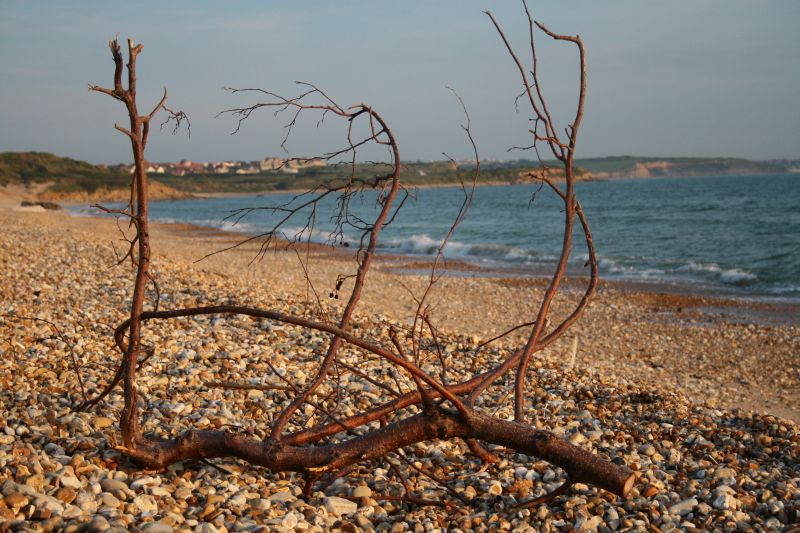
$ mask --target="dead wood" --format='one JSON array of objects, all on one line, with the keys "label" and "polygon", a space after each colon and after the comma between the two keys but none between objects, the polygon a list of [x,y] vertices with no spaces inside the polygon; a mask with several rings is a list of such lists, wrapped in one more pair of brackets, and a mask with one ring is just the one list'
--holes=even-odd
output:
[{"label": "dead wood", "polygon": [[[301,218],[301,230],[288,238],[291,245],[311,240],[322,200],[335,199],[334,229],[328,239],[342,243],[347,232],[359,234],[354,273],[340,276],[331,294],[338,297],[346,281],[353,286],[338,319],[329,317],[313,284],[301,253],[296,256],[323,319],[318,320],[272,310],[233,305],[210,305],[168,310],[144,310],[145,287],[154,280],[149,271],[151,252],[149,242],[147,180],[143,159],[151,119],[163,109],[178,127],[186,116],[165,107],[167,93],[147,116],[137,111],[135,64],[142,47],[128,40],[127,89],[123,85],[123,57],[117,40],[109,44],[115,65],[113,89],[90,85],[90,90],[106,94],[124,103],[130,118],[129,128],[114,126],[130,139],[136,169],[132,178],[130,203],[122,210],[105,210],[126,218],[135,232],[123,260],[130,259],[136,267],[129,318],[115,329],[114,340],[122,355],[115,375],[100,394],[84,402],[83,408],[97,405],[121,381],[125,405],[120,418],[121,450],[147,468],[162,468],[178,462],[232,456],[277,471],[296,471],[307,476],[306,493],[323,474],[338,476],[365,460],[388,460],[386,455],[422,441],[457,438],[467,440],[470,450],[487,462],[497,458],[482,443],[494,444],[548,461],[564,470],[569,478],[560,492],[577,482],[591,483],[625,498],[636,480],[632,471],[525,423],[527,372],[532,356],[561,337],[585,309],[597,285],[597,264],[591,230],[574,192],[573,159],[586,96],[585,55],[581,38],[556,34],[534,21],[525,5],[529,26],[532,68],[525,68],[492,14],[487,12],[519,73],[524,90],[517,99],[526,101],[533,116],[531,150],[543,144],[562,165],[566,182],[563,190],[540,172],[533,176],[553,191],[565,204],[562,250],[535,318],[477,346],[476,353],[521,327],[529,330],[527,341],[496,366],[464,378],[453,375],[427,300],[442,273],[445,246],[471,205],[480,164],[466,107],[456,93],[466,117],[463,129],[475,155],[473,179],[461,183],[463,201],[455,220],[439,247],[426,286],[419,295],[409,291],[417,310],[408,331],[389,328],[388,339],[370,339],[353,332],[352,323],[373,261],[381,231],[393,221],[409,194],[401,182],[402,165],[397,141],[384,118],[368,104],[343,107],[315,85],[299,82],[300,94],[291,98],[260,89],[230,89],[234,93],[259,95],[266,101],[222,112],[237,118],[236,130],[260,108],[289,116],[283,147],[301,115],[311,114],[343,120],[347,127],[346,146],[319,156],[329,162],[344,161],[352,170],[347,180],[322,185],[281,205],[237,210],[230,215],[237,222],[259,208],[279,215],[279,222],[267,231],[238,243],[260,242],[257,258],[278,242],[288,222]],[[290,398],[274,416],[268,436],[262,440],[237,430],[190,430],[172,439],[158,439],[142,433],[138,408],[137,370],[155,351],[141,343],[141,332],[147,321],[208,315],[247,316],[316,331],[328,338],[310,383],[298,387],[276,374],[286,385],[251,385],[233,382],[209,382],[207,388],[280,390]],[[534,33],[537,28],[550,38],[575,44],[579,51],[580,89],[576,113],[562,138],[543,97],[537,71]],[[571,250],[576,217],[582,229],[589,258],[590,280],[571,312],[556,325],[548,320],[549,310],[563,280]],[[321,393],[324,384],[337,392],[340,375],[348,372],[374,385],[385,395],[379,404],[344,417],[329,400],[334,393]],[[502,378],[511,378],[515,418],[512,422],[483,412],[474,405],[487,388],[502,385]],[[366,178],[357,174],[357,153],[369,144],[386,147],[389,155],[386,171]],[[381,379],[341,360],[340,351],[345,344],[365,357],[380,359],[388,370]],[[377,191],[375,219],[365,221],[350,208],[351,200],[366,191]],[[309,427],[295,422],[304,403],[323,415]],[[412,495],[406,485],[407,501],[428,502]]]}]

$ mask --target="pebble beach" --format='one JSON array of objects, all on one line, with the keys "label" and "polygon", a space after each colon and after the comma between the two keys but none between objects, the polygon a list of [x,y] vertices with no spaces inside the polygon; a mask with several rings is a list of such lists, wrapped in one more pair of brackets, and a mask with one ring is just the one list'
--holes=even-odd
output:
[{"label": "pebble beach", "polygon": [[[459,440],[422,442],[377,462],[365,463],[308,498],[302,497],[303,479],[292,473],[276,473],[232,459],[173,465],[163,471],[144,471],[117,450],[122,395],[119,388],[90,412],[76,412],[83,394],[96,395],[113,375],[118,356],[112,340],[113,329],[126,318],[133,276],[130,264],[116,265],[115,254],[124,249],[115,221],[56,212],[16,211],[0,206],[0,266],[0,531],[220,531],[581,531],[800,531],[800,322],[796,305],[732,300],[603,282],[585,314],[565,336],[538,355],[529,374],[529,422],[635,471],[639,479],[626,500],[581,483],[550,503],[517,510],[516,503],[551,492],[565,480],[563,471],[543,461],[501,448],[489,448],[502,459],[486,466]],[[242,318],[205,317],[147,324],[143,340],[157,351],[140,373],[140,391],[145,399],[143,431],[169,437],[189,428],[227,428],[263,438],[274,413],[291,398],[281,379],[302,385],[312,376],[325,335],[276,323]],[[262,307],[309,317],[333,316],[343,301],[332,297],[337,276],[353,271],[353,256],[317,247],[299,252],[280,250],[254,261],[256,247],[246,246],[200,259],[235,242],[235,235],[182,225],[153,225],[153,271],[159,282],[161,309],[222,303]],[[532,320],[545,287],[542,279],[467,272],[453,264],[455,274],[441,277],[431,298],[431,316],[439,329],[453,375],[464,377],[505,358],[522,340],[522,332],[492,344],[474,358],[475,347],[515,324]],[[427,282],[424,266],[408,258],[387,256],[375,262],[353,328],[369,338],[386,342],[388,325],[407,326],[416,306],[409,293],[420,294]],[[353,414],[379,400],[379,390],[353,373],[341,376],[341,412]],[[497,416],[513,418],[513,404],[505,387],[492,387],[477,407]],[[568,313],[581,294],[582,278],[569,279],[554,305],[553,320]],[[386,376],[378,359],[364,361],[358,353],[342,350],[342,361],[370,376]],[[419,506],[401,500],[406,491],[440,505]],[[262,384],[259,388],[225,388],[218,383]],[[306,277],[298,259],[310,264]]]}]

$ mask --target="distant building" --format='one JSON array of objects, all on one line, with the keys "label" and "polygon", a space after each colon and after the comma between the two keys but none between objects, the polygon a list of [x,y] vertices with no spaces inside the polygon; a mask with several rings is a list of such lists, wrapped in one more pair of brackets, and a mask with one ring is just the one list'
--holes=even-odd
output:
[{"label": "distant building", "polygon": [[259,167],[261,171],[268,171],[275,170],[279,168],[283,165],[283,160],[279,158],[272,157],[268,157],[259,162]]},{"label": "distant building", "polygon": [[303,158],[283,159],[275,157],[268,157],[260,161],[259,166],[261,171],[266,172],[280,169],[285,172],[294,174],[301,169],[315,167],[324,167],[327,163],[325,159],[319,158]]}]

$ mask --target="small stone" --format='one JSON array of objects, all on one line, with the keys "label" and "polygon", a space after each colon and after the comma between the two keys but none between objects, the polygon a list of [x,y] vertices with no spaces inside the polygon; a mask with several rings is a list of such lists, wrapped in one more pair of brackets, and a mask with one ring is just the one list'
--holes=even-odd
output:
[{"label": "small stone", "polygon": [[733,495],[728,492],[723,492],[717,496],[714,500],[712,504],[714,508],[722,510],[728,510],[737,509],[740,503]]},{"label": "small stone", "polygon": [[281,525],[285,528],[290,530],[295,528],[298,524],[298,520],[297,515],[293,512],[288,512],[281,521]]},{"label": "small stone", "polygon": [[85,530],[85,531],[89,533],[100,533],[106,531],[111,527],[108,521],[102,516],[98,515],[93,518],[91,522],[90,521]]},{"label": "small stone", "polygon": [[356,512],[357,508],[357,504],[349,500],[340,497],[330,496],[323,499],[323,504],[328,512],[338,517],[344,515]]},{"label": "small stone", "polygon": [[698,500],[695,498],[690,498],[680,502],[669,507],[669,513],[673,515],[682,516],[689,514],[694,508],[698,504]]},{"label": "small stone", "polygon": [[215,513],[217,509],[213,504],[208,504],[198,516],[199,519],[204,520],[211,520],[208,517]]},{"label": "small stone", "polygon": [[491,482],[487,492],[492,495],[496,496],[500,496],[503,491],[502,484],[496,480],[491,481]]},{"label": "small stone", "polygon": [[370,520],[364,515],[359,513],[354,517],[356,525],[362,529],[360,530],[370,530],[374,529],[374,526]]},{"label": "small stone", "polygon": [[656,454],[657,452],[656,448],[651,444],[645,444],[639,448],[639,453],[646,456],[652,456]]},{"label": "small stone", "polygon": [[239,493],[229,498],[227,502],[229,506],[238,507],[243,507],[247,505],[247,498],[245,494]]},{"label": "small stone", "polygon": [[45,521],[51,518],[53,513],[48,509],[40,508],[36,508],[31,516],[32,519],[38,521]]},{"label": "small stone", "polygon": [[123,481],[115,479],[103,479],[100,483],[103,490],[112,494],[119,499],[127,501],[128,497],[133,495],[133,493],[127,485]]},{"label": "small stone", "polygon": [[207,497],[207,503],[217,505],[222,503],[225,502],[225,498],[223,495],[219,494],[212,494]]},{"label": "small stone", "polygon": [[101,500],[103,504],[109,507],[116,508],[120,507],[121,501],[117,497],[110,493],[105,492],[101,496]]},{"label": "small stone", "polygon": [[477,493],[476,489],[471,485],[468,485],[464,491],[464,495],[468,500],[472,500],[476,497]]},{"label": "small stone", "polygon": [[368,498],[372,496],[372,491],[369,486],[365,484],[361,484],[354,489],[352,496],[355,498]]},{"label": "small stone", "polygon": [[587,440],[585,436],[580,432],[576,432],[570,436],[568,440],[573,444],[576,445],[583,443]]},{"label": "small stone", "polygon": [[545,505],[540,505],[538,509],[537,510],[536,515],[537,519],[542,520],[543,520],[548,517],[550,513],[550,509]]},{"label": "small stone", "polygon": [[140,530],[144,532],[151,533],[173,533],[174,530],[172,526],[161,522],[152,522],[154,523],[149,523],[143,526]]},{"label": "small stone", "polygon": [[603,523],[603,519],[599,516],[591,516],[591,517],[581,520],[576,524],[576,531],[579,533],[596,533],[599,526]]},{"label": "small stone", "polygon": [[56,498],[44,495],[40,495],[36,497],[33,503],[37,509],[45,509],[49,511],[52,515],[60,514],[64,512],[64,507],[63,503]]},{"label": "small stone", "polygon": [[149,495],[141,495],[134,498],[133,501],[134,505],[140,510],[142,514],[146,514],[150,515],[154,514],[158,512],[158,506],[156,502],[154,497]]},{"label": "small stone", "polygon": [[44,493],[44,485],[45,483],[43,474],[36,474],[31,476],[26,479],[25,484],[29,489],[36,493]]},{"label": "small stone", "polygon": [[247,501],[247,505],[253,509],[264,511],[269,510],[271,506],[272,501],[267,499],[259,498],[254,498]]},{"label": "small stone", "polygon": [[68,505],[67,509],[60,516],[64,519],[68,520],[72,520],[80,517],[84,515],[84,510],[76,505]]},{"label": "small stone", "polygon": [[219,531],[213,524],[206,522],[202,522],[204,523],[198,525],[195,529],[195,533],[219,533]]},{"label": "small stone", "polygon": [[651,498],[656,495],[657,495],[659,491],[655,486],[651,485],[650,485],[644,490],[643,495],[646,498]]},{"label": "small stone", "polygon": [[73,476],[62,476],[59,481],[62,487],[66,487],[78,490],[82,488],[82,484],[81,484],[80,480]]},{"label": "small stone", "polygon": [[698,515],[706,516],[707,515],[712,511],[712,507],[706,503],[704,502],[700,502],[696,508],[695,511]]},{"label": "small stone", "polygon": [[13,493],[7,496],[6,496],[4,500],[6,505],[11,508],[21,508],[29,503],[29,499],[24,495],[20,493]]},{"label": "small stone", "polygon": [[163,497],[171,495],[170,491],[166,488],[158,486],[149,487],[149,493],[154,496],[159,497]]},{"label": "small stone", "polygon": [[97,503],[95,497],[92,493],[86,491],[82,491],[77,494],[74,504],[82,509],[89,514],[94,514],[97,509]]},{"label": "small stone", "polygon": [[672,447],[667,453],[666,459],[669,465],[676,466],[681,462],[682,456],[680,451]]},{"label": "small stone", "polygon": [[55,492],[54,496],[58,499],[67,504],[72,503],[75,499],[77,495],[76,491],[72,488],[68,487],[62,487]]},{"label": "small stone", "polygon": [[174,492],[173,497],[177,500],[186,500],[192,496],[192,489],[186,486],[177,488]]},{"label": "small stone", "polygon": [[274,503],[285,503],[294,501],[297,499],[291,492],[287,491],[281,491],[271,494],[268,499]]},{"label": "small stone", "polygon": [[97,430],[101,430],[110,426],[115,422],[111,419],[106,417],[99,416],[92,418],[92,424]]},{"label": "small stone", "polygon": [[159,484],[154,478],[150,476],[143,476],[133,481],[130,485],[130,489],[134,490],[138,490],[146,486],[155,485]]},{"label": "small stone", "polygon": [[714,474],[713,479],[715,483],[720,481],[732,479],[735,481],[736,473],[733,469],[726,467],[720,467],[722,468],[717,468]]}]

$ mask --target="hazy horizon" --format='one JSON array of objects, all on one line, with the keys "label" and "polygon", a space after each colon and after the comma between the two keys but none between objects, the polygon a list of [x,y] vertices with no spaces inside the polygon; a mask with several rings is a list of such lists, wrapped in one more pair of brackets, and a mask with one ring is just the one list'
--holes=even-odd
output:
[{"label": "hazy horizon", "polygon": [[[77,4],[6,0],[0,6],[0,151],[44,151],[97,163],[130,162],[128,141],[112,127],[126,118],[118,101],[86,91],[87,84],[110,85],[113,68],[106,42],[116,35],[145,44],[138,63],[141,108],[151,108],[166,85],[170,94],[169,106],[186,111],[192,122],[192,136],[153,132],[146,157],[152,161],[254,160],[283,155],[280,146],[285,118],[274,119],[269,111],[253,115],[237,135],[230,136],[236,121],[229,117],[214,118],[220,110],[259,101],[251,95],[230,95],[222,86],[267,88],[290,96],[296,92],[293,80],[313,81],[343,105],[365,102],[379,110],[397,135],[403,161],[443,159],[442,151],[457,159],[468,158],[471,151],[460,129],[461,109],[445,85],[455,87],[467,105],[481,158],[497,160],[534,159],[534,153],[506,152],[508,147],[527,143],[527,114],[515,114],[514,98],[521,90],[517,72],[483,10],[492,10],[522,57],[527,56],[527,25],[520,3],[495,0],[396,4],[360,1],[339,5],[318,1],[295,4],[241,2],[231,6],[204,2],[162,6],[154,3],[110,4],[94,1]],[[764,4],[746,1],[648,4],[626,0],[603,6],[584,0],[570,5],[529,2],[536,18],[558,33],[581,34],[587,47],[588,101],[577,152],[578,159],[624,155],[659,157],[738,157],[756,160],[800,158],[800,111],[794,100],[800,92],[800,70],[793,68],[800,53],[800,41],[794,35],[800,4],[785,0]],[[564,126],[573,116],[578,61],[572,45],[551,43],[539,34],[540,79],[552,109]],[[341,146],[341,125],[330,122],[318,131],[311,116],[287,143],[293,156],[316,155]]]}]

